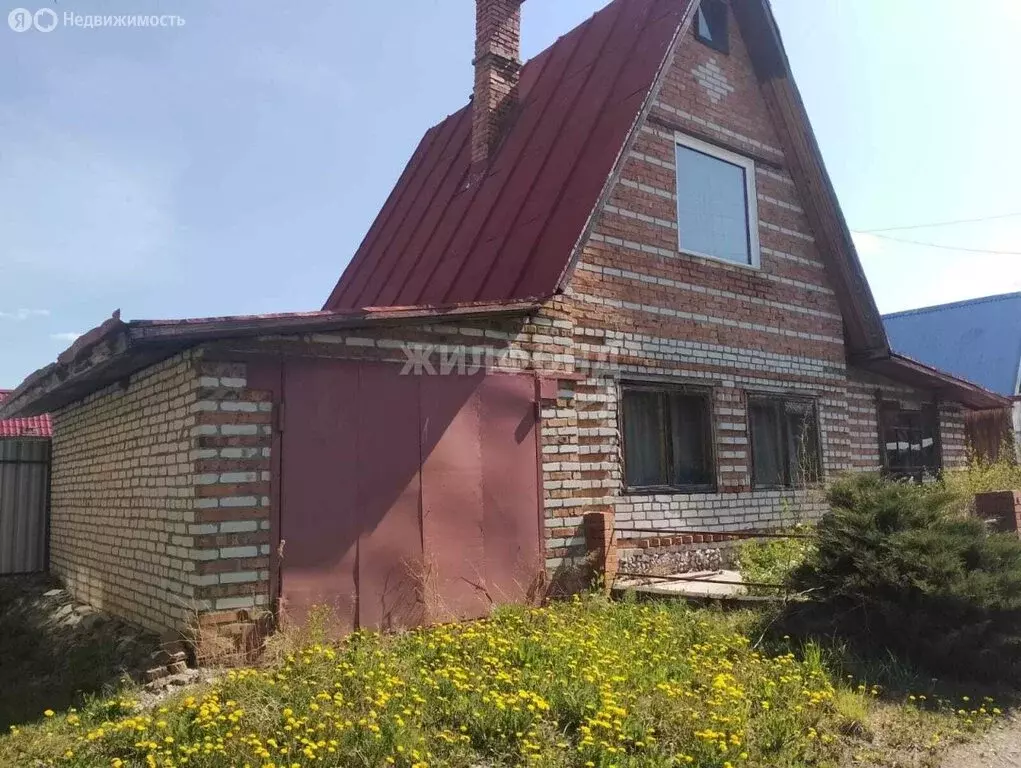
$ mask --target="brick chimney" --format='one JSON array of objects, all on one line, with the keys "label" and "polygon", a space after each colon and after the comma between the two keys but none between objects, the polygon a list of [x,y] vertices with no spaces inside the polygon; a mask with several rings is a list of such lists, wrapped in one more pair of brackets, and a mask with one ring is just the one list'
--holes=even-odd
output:
[{"label": "brick chimney", "polygon": [[521,0],[476,0],[475,85],[473,99],[471,154],[473,175],[483,171],[500,141],[507,116],[512,112],[516,103],[521,64],[520,56],[521,38]]}]

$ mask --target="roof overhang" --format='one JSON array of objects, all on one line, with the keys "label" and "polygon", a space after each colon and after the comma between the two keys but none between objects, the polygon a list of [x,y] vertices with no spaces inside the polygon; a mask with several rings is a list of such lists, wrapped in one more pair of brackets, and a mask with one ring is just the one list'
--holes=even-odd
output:
[{"label": "roof overhang", "polygon": [[768,0],[734,0],[732,6],[769,111],[776,123],[790,173],[803,193],[802,205],[819,245],[819,251],[838,287],[837,297],[843,315],[847,345],[855,356],[866,358],[886,358],[891,352],[886,331],[845,220],[806,109],[794,79],[779,29]]},{"label": "roof overhang", "polygon": [[899,354],[894,353],[885,358],[858,361],[857,367],[864,369],[910,386],[935,393],[940,399],[957,402],[971,410],[986,410],[1010,408],[1012,404],[1012,398],[1000,395],[971,382],[953,376],[945,372]]},{"label": "roof overhang", "polygon": [[526,315],[537,308],[538,302],[484,303],[412,308],[397,307],[375,308],[349,312],[318,312],[164,320],[121,321],[118,312],[102,324],[82,336],[53,363],[32,373],[0,403],[0,419],[29,416],[55,411],[109,385],[125,380],[132,374],[203,342],[261,336],[295,335],[428,322],[446,322],[477,318]]}]

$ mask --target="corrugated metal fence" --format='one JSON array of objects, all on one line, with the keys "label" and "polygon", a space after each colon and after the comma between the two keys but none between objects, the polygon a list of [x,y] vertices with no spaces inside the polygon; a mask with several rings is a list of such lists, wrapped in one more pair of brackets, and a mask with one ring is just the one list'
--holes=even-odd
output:
[{"label": "corrugated metal fence", "polygon": [[50,441],[42,439],[0,439],[0,575],[37,572],[46,570],[50,459]]}]

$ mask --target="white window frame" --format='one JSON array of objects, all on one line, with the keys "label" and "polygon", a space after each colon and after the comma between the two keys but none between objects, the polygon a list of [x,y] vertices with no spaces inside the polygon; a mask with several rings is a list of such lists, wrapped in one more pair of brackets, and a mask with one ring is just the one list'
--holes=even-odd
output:
[{"label": "white window frame", "polygon": [[[761,262],[759,239],[759,226],[757,206],[756,170],[755,160],[679,132],[675,132],[675,144],[740,167],[744,170],[746,186],[746,201],[750,263],[739,262],[686,248],[681,243],[681,232],[678,226],[678,249],[681,253],[740,267],[759,269]],[[676,164],[676,147],[675,149],[675,215],[679,224],[680,187],[678,175],[679,169]]]}]

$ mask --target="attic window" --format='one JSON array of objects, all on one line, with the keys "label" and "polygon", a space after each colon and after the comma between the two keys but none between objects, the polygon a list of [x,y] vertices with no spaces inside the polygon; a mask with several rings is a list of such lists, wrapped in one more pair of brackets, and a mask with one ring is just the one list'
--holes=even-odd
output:
[{"label": "attic window", "polygon": [[702,0],[701,4],[696,13],[694,28],[696,38],[713,49],[725,54],[729,54],[728,23],[727,7],[723,0]]},{"label": "attic window", "polygon": [[754,162],[748,158],[682,134],[676,133],[676,183],[679,250],[683,253],[755,267],[759,266],[758,228]]}]

